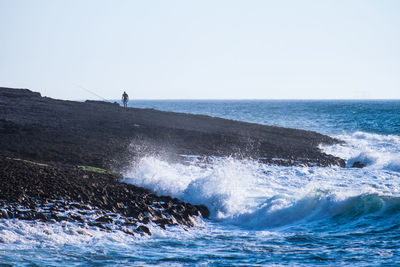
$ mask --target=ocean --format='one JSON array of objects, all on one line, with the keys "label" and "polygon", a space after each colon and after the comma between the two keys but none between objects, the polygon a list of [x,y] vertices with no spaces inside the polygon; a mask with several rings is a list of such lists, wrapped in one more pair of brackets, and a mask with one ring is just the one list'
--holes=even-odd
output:
[{"label": "ocean", "polygon": [[[75,265],[127,265],[144,266],[155,265],[178,266],[208,265],[213,266],[256,266],[260,265],[277,266],[312,266],[319,265],[336,266],[351,265],[355,266],[400,265],[400,101],[375,100],[367,101],[345,100],[341,101],[295,100],[247,101],[172,100],[168,101],[130,101],[130,106],[221,117],[236,120],[316,131],[343,140],[345,144],[320,147],[327,153],[346,159],[348,167],[286,167],[266,165],[252,160],[242,160],[226,157],[212,157],[205,160],[197,155],[185,155],[185,162],[176,163],[150,154],[124,174],[124,182],[145,187],[158,194],[169,195],[194,204],[205,204],[211,212],[210,219],[199,221],[195,228],[170,227],[165,230],[155,226],[150,226],[153,236],[134,237],[121,231],[108,232],[67,222],[55,224],[17,220],[0,220],[0,264],[41,266],[46,265],[66,266]],[[350,168],[356,160],[367,166],[361,169]]]}]

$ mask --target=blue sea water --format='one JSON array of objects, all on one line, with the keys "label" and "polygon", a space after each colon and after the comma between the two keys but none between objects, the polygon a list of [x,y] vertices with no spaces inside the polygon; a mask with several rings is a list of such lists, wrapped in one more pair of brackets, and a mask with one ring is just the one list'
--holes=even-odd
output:
[{"label": "blue sea water", "polygon": [[199,100],[163,100],[157,101],[140,100],[129,103],[132,107],[145,108],[152,108],[160,110],[187,113],[202,114],[236,120],[279,126],[316,131],[327,134],[349,133],[359,131],[381,134],[400,134],[400,100],[370,100],[366,101],[352,100]]},{"label": "blue sea water", "polygon": [[[167,194],[192,203],[206,205],[211,211],[211,219],[199,221],[195,228],[170,227],[165,230],[151,225],[153,235],[149,237],[133,237],[121,231],[106,232],[95,228],[80,226],[74,223],[52,224],[14,220],[0,220],[0,264],[33,265],[124,265],[147,266],[151,265],[182,266],[204,265],[217,266],[246,266],[269,265],[311,266],[320,265],[337,266],[350,265],[359,266],[400,266],[400,101],[203,101],[130,101],[131,107],[150,108],[178,112],[203,114],[237,120],[317,131],[344,140],[346,144],[322,147],[325,152],[347,159],[348,167],[288,167],[272,166],[249,160],[239,160],[231,158],[211,158],[206,162],[193,155],[187,155],[187,163],[172,163],[166,159],[150,155],[143,158],[124,174],[124,181],[146,187],[159,194]],[[362,169],[348,168],[357,160],[367,165]]]}]

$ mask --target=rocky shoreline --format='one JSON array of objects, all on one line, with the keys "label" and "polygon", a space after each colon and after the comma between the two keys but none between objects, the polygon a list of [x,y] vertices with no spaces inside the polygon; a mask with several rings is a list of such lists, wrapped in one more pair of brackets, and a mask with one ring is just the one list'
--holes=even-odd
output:
[{"label": "rocky shoreline", "polygon": [[209,214],[208,209],[204,206],[192,205],[167,196],[157,196],[145,189],[120,182],[120,177],[116,174],[84,170],[67,166],[52,166],[25,160],[0,157],[0,181],[2,185],[0,189],[0,218],[7,219],[37,220],[47,222],[55,222],[68,221],[90,226],[95,226],[105,230],[121,229],[128,234],[141,233],[152,234],[146,224],[152,223],[165,229],[169,226],[178,225],[185,227],[192,227],[201,217],[208,218]]},{"label": "rocky shoreline", "polygon": [[344,160],[324,153],[318,148],[320,144],[330,145],[341,141],[312,131],[261,125],[206,116],[159,111],[151,109],[122,108],[118,104],[98,101],[75,102],[51,99],[25,89],[0,88],[0,153],[4,155],[38,161],[92,166],[120,171],[130,164],[133,158],[149,154],[161,155],[169,159],[177,158],[181,155],[222,156],[231,156],[241,158],[250,158],[277,165],[345,166]]},{"label": "rocky shoreline", "polygon": [[146,189],[123,183],[119,174],[129,167],[134,160],[148,154],[161,156],[170,160],[180,160],[182,155],[215,156],[230,156],[240,158],[250,158],[274,165],[337,166],[345,166],[344,160],[324,153],[318,148],[319,144],[335,144],[341,141],[315,132],[254,124],[204,116],[166,112],[149,109],[122,108],[116,103],[93,101],[79,102],[51,99],[26,89],[0,88],[0,181],[0,218],[53,222],[67,221],[100,228],[106,231],[119,229],[129,234],[152,233],[146,225],[150,223],[163,228],[175,225],[192,228],[201,217],[208,218],[209,214],[207,207],[200,205],[192,205],[167,196],[156,196]]}]

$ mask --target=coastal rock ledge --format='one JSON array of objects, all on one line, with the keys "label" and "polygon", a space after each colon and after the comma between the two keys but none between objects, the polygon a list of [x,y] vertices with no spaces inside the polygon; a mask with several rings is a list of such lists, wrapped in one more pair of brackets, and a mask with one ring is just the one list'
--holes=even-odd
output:
[{"label": "coastal rock ledge", "polygon": [[0,148],[3,155],[40,161],[94,166],[106,169],[121,170],[132,162],[132,158],[150,154],[162,155],[170,159],[177,158],[181,155],[220,156],[231,156],[239,158],[248,158],[278,165],[335,166],[345,166],[344,160],[324,153],[318,148],[320,144],[332,145],[342,141],[315,132],[302,130],[261,125],[218,118],[207,116],[158,111],[153,109],[122,108],[116,103],[96,101],[77,102],[51,99],[26,89],[13,89],[0,87]]},{"label": "coastal rock ledge", "polygon": [[150,229],[145,225],[152,223],[164,229],[168,226],[179,225],[183,227],[193,227],[200,217],[208,218],[209,212],[205,206],[188,204],[167,196],[156,196],[146,189],[120,182],[120,176],[111,173],[85,170],[68,166],[54,166],[25,160],[0,157],[0,219],[16,219],[49,222],[74,222],[83,225],[98,227],[106,231],[121,230],[129,234],[151,234]]},{"label": "coastal rock ledge", "polygon": [[320,144],[335,144],[341,141],[315,132],[254,124],[206,116],[157,111],[152,109],[122,108],[116,103],[96,101],[77,102],[52,99],[26,89],[16,89],[0,87],[0,188],[0,219],[19,219],[50,222],[68,221],[86,225],[99,227],[105,231],[119,229],[129,234],[151,234],[149,223],[165,228],[172,225],[187,227],[194,226],[201,217],[206,218],[210,215],[207,207],[200,205],[192,205],[167,196],[156,196],[146,189],[123,183],[120,174],[136,160],[146,155],[158,155],[171,160],[182,160],[182,155],[215,156],[229,156],[239,158],[249,158],[276,165],[330,166],[345,166],[344,160],[324,153],[318,148]]}]

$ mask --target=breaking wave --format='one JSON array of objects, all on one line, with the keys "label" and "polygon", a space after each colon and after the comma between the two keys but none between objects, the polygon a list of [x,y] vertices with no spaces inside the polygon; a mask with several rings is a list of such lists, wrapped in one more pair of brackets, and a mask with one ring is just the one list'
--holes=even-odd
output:
[{"label": "breaking wave", "polygon": [[189,164],[167,162],[155,157],[145,157],[126,175],[125,182],[145,187],[158,194],[171,195],[185,201],[195,204],[204,204],[210,209],[212,220],[256,230],[302,223],[311,223],[323,220],[338,220],[342,223],[351,223],[368,215],[394,214],[399,216],[400,208],[400,188],[399,184],[400,174],[396,172],[384,172],[372,169],[301,167],[289,167],[271,166],[250,160],[240,160],[229,158],[211,158],[206,162],[198,158],[193,158]]},{"label": "breaking wave", "polygon": [[337,145],[326,147],[322,147],[325,152],[342,158],[347,160],[347,166],[351,167],[356,161],[364,165],[369,169],[380,169],[400,172],[400,136],[394,135],[384,135],[361,132],[356,132],[349,135],[338,135],[337,138],[347,142],[343,145]]}]

